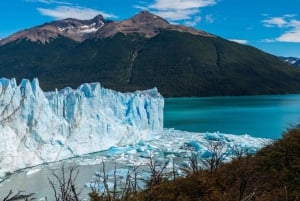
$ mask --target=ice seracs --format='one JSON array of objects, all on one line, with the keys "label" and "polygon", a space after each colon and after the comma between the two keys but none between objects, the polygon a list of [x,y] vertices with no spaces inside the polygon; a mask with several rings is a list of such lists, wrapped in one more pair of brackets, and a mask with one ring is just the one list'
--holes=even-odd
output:
[{"label": "ice seracs", "polygon": [[99,83],[83,84],[75,90],[68,88],[58,91],[44,93],[41,89],[38,80],[34,79],[31,83],[29,80],[22,80],[18,86],[15,79],[6,79],[2,78],[0,84],[0,175],[23,168],[36,165],[47,162],[50,162],[94,152],[108,148],[112,146],[120,146],[136,142],[143,139],[149,139],[153,133],[162,131],[163,127],[163,111],[164,101],[162,97],[155,88],[147,91],[139,91],[132,93],[122,93],[103,88]]}]

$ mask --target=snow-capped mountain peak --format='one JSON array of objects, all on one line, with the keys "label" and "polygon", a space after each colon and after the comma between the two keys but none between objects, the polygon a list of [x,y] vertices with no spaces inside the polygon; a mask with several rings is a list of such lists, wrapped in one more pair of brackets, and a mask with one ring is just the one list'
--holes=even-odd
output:
[{"label": "snow-capped mountain peak", "polygon": [[78,33],[83,32],[87,33],[94,32],[103,27],[105,23],[105,21],[102,15],[99,15],[90,20],[81,20],[70,18],[50,23],[49,24],[57,27],[57,28],[60,32],[64,32],[63,34],[73,33],[74,34]]},{"label": "snow-capped mountain peak", "polygon": [[136,33],[147,38],[152,38],[164,30],[169,30],[183,32],[187,32],[196,35],[200,35],[208,37],[214,37],[213,35],[206,32],[183,26],[170,24],[164,19],[147,11],[143,11],[138,14],[126,20],[113,22],[106,21],[101,14],[89,20],[81,20],[70,18],[51,22],[25,30],[20,31],[0,41],[0,46],[11,42],[25,39],[34,42],[47,43],[56,38],[62,36],[78,42],[81,42],[87,39],[91,39],[111,37],[118,33],[129,34]]},{"label": "snow-capped mountain peak", "polygon": [[51,40],[61,36],[68,38],[75,41],[81,42],[90,37],[92,33],[96,32],[104,26],[106,22],[103,17],[103,16],[99,15],[94,18],[90,20],[80,20],[71,18],[55,21],[38,26],[28,29],[20,31],[0,41],[0,45],[3,45],[7,43],[19,40],[28,40],[34,42],[46,43],[51,41]]},{"label": "snow-capped mountain peak", "polygon": [[285,62],[295,66],[300,67],[300,58],[294,57],[278,57]]}]

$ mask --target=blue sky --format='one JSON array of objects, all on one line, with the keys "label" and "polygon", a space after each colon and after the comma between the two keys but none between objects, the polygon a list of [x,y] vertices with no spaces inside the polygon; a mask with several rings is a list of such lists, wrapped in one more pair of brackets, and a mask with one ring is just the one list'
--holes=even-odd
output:
[{"label": "blue sky", "polygon": [[82,19],[88,19],[98,14],[102,14],[106,18],[118,21],[129,18],[142,10],[146,10],[165,18],[172,23],[182,24],[206,31],[227,39],[254,46],[265,51],[276,55],[300,57],[300,0],[10,0],[1,2],[0,21],[0,38],[3,38],[19,30],[42,24],[53,20],[71,17]]}]

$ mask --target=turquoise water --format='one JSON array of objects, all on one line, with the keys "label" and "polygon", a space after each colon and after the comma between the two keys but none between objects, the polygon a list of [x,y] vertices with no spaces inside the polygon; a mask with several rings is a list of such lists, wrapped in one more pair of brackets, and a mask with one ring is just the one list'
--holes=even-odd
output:
[{"label": "turquoise water", "polygon": [[223,133],[238,134],[248,134],[257,137],[265,137],[274,139],[279,138],[284,131],[294,125],[300,124],[300,95],[267,95],[265,96],[253,96],[231,97],[217,97],[195,98],[169,98],[165,99],[164,121],[164,127],[196,132],[213,132],[218,131]]}]

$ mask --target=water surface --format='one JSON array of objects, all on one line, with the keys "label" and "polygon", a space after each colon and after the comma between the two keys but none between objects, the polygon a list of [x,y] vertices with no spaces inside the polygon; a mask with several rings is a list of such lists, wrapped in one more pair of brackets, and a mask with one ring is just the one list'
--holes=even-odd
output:
[{"label": "water surface", "polygon": [[194,98],[165,98],[164,123],[164,127],[196,132],[213,132],[218,131],[223,133],[238,134],[248,134],[255,137],[265,137],[274,139],[279,138],[284,131],[294,125],[297,125],[300,119],[300,95],[266,95],[262,96],[251,96],[229,97],[216,97]]}]

